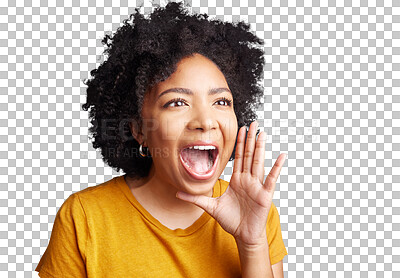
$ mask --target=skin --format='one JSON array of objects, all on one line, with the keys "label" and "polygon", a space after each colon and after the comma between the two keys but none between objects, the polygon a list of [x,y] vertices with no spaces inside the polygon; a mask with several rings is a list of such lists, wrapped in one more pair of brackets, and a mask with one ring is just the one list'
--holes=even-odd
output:
[{"label": "skin", "polygon": [[[241,128],[238,135],[233,174],[228,188],[224,195],[218,198],[211,198],[214,185],[224,169],[234,148],[238,128],[233,106],[220,98],[224,97],[233,102],[233,97],[223,74],[213,62],[199,54],[180,60],[176,71],[166,80],[151,88],[145,98],[142,115],[144,124],[140,130],[131,129],[132,133],[139,142],[148,147],[154,161],[148,177],[137,180],[125,178],[133,194],[143,207],[164,225],[170,229],[187,228],[197,220],[205,211],[217,220],[223,229],[234,236],[238,247],[243,277],[283,277],[282,261],[270,267],[269,252],[266,234],[266,221],[271,204],[276,182],[285,159],[285,155],[280,155],[264,183],[264,169],[265,133],[261,132],[256,141],[256,122],[251,123],[246,145],[245,141],[245,127]],[[197,140],[211,140],[219,145],[219,158],[217,170],[212,178],[200,181],[192,178],[183,167],[179,158],[179,151],[184,145]],[[178,90],[163,94],[167,89],[181,88],[190,89],[194,93],[190,95]],[[220,88],[219,93],[209,95],[209,90]],[[177,96],[183,101],[172,102]]]},{"label": "skin", "polygon": [[[140,143],[149,148],[153,160],[153,164],[148,177],[135,182],[132,189],[134,195],[153,216],[170,229],[185,228],[197,220],[205,212],[201,208],[176,198],[176,192],[181,191],[196,195],[212,196],[213,187],[226,165],[233,150],[237,132],[237,120],[233,107],[228,107],[224,101],[219,101],[223,97],[233,100],[229,87],[222,73],[214,63],[203,56],[197,54],[181,61],[178,65],[177,70],[166,81],[158,83],[146,94],[142,111],[143,126],[141,130],[137,132],[132,128],[132,133]],[[209,140],[218,143],[220,160],[217,170],[213,178],[205,181],[199,181],[191,178],[183,167],[178,156],[178,151],[185,145],[196,140]],[[192,90],[193,95],[189,95],[175,91],[159,96],[167,90],[173,88],[183,88]],[[225,88],[226,90],[214,95],[208,95],[209,90],[214,88]],[[184,99],[180,102],[168,103],[177,98]]]}]

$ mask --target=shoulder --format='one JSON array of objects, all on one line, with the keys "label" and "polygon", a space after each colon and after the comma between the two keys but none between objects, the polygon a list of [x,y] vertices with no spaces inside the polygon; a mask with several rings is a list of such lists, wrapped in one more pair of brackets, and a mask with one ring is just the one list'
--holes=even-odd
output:
[{"label": "shoulder", "polygon": [[218,179],[217,184],[216,182],[216,187],[217,185],[219,186],[219,190],[220,194],[219,195],[225,194],[224,193],[228,187],[229,186],[229,182],[226,181],[222,179]]},{"label": "shoulder", "polygon": [[280,225],[279,213],[277,208],[273,202],[271,202],[271,205],[270,210],[268,215],[267,224],[270,227],[278,225]]},{"label": "shoulder", "polygon": [[80,191],[74,193],[75,195],[79,195],[79,197],[89,197],[94,196],[98,197],[99,196],[103,196],[104,194],[112,192],[116,190],[117,180],[122,177],[123,178],[122,176],[118,176],[120,177],[115,177],[111,179],[100,184],[94,186],[88,187]]},{"label": "shoulder", "polygon": [[70,195],[70,197],[65,201],[75,202],[80,199],[81,202],[86,201],[94,201],[99,202],[108,201],[113,198],[114,194],[115,195],[121,192],[118,187],[118,180],[124,176],[118,176],[120,177],[115,177],[107,181],[97,185],[88,187],[80,191],[78,191]]},{"label": "shoulder", "polygon": [[80,191],[74,193],[69,196],[64,202],[58,211],[59,217],[75,218],[85,218],[93,214],[90,212],[102,211],[109,207],[113,204],[117,204],[121,202],[121,197],[123,193],[119,188],[119,186],[117,182],[120,177],[116,177],[112,179],[100,184],[86,188]]}]

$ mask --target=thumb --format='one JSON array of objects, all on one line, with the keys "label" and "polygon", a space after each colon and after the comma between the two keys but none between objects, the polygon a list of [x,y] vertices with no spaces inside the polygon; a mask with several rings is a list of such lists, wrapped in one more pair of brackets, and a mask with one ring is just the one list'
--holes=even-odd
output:
[{"label": "thumb", "polygon": [[216,204],[216,198],[213,198],[201,195],[193,195],[180,191],[178,191],[176,195],[177,198],[182,200],[193,204],[196,205],[204,210],[209,214],[213,216],[214,209]]}]

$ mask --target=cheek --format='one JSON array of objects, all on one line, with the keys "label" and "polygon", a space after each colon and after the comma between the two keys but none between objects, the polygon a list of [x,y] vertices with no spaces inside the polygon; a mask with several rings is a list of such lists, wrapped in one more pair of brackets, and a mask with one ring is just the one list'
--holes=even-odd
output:
[{"label": "cheek", "polygon": [[183,129],[184,123],[178,118],[168,118],[160,122],[160,131],[161,129],[160,136],[161,138],[158,139],[163,140],[168,144],[172,144],[177,141]]},{"label": "cheek", "polygon": [[175,145],[181,133],[181,125],[178,119],[167,119],[165,118],[160,120],[156,123],[151,131],[149,129],[149,145],[150,143],[152,148],[154,153],[158,157],[167,158],[174,154],[172,153],[175,148]]},{"label": "cheek", "polygon": [[229,118],[229,120],[223,125],[226,127],[224,133],[225,138],[227,146],[231,147],[233,150],[234,145],[236,141],[237,132],[238,130],[238,126],[236,116],[233,116]]},{"label": "cheek", "polygon": [[179,128],[179,124],[177,119],[162,117],[156,117],[144,120],[145,122],[145,130],[150,140],[155,143],[157,142],[161,142],[165,143],[166,140],[176,140],[176,133]]},{"label": "cheek", "polygon": [[231,140],[235,141],[236,139],[237,134],[238,130],[238,126],[236,114],[235,116],[234,112],[230,120],[230,125],[231,135],[233,139]]}]

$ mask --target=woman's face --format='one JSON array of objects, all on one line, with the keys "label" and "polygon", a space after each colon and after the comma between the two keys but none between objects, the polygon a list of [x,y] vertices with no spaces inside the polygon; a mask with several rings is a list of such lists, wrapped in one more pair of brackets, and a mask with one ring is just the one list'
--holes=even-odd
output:
[{"label": "woman's face", "polygon": [[177,69],[168,79],[157,84],[146,94],[142,110],[143,124],[143,136],[141,142],[148,147],[153,160],[154,176],[159,182],[168,183],[183,191],[193,194],[208,194],[226,166],[234,147],[238,128],[233,106],[233,97],[223,74],[211,60],[199,54],[181,60],[178,64]]}]

